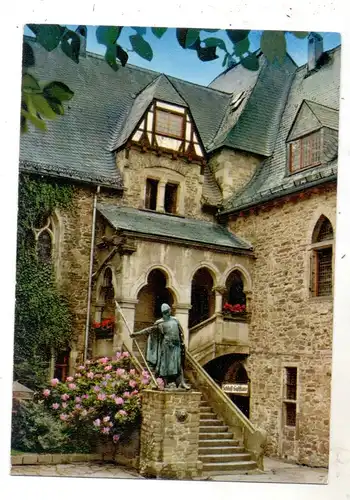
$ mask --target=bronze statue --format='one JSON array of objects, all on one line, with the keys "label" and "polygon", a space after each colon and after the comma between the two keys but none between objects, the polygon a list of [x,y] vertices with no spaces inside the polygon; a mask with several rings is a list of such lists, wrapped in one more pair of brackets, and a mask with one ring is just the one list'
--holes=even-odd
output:
[{"label": "bronze statue", "polygon": [[162,304],[161,309],[162,315],[162,319],[157,320],[153,326],[131,334],[131,338],[141,335],[148,335],[147,344],[146,360],[155,372],[156,376],[162,378],[165,382],[165,386],[169,389],[178,387],[184,389],[189,390],[190,386],[185,383],[184,376],[185,347],[182,327],[177,319],[171,315],[171,307],[167,304]]}]

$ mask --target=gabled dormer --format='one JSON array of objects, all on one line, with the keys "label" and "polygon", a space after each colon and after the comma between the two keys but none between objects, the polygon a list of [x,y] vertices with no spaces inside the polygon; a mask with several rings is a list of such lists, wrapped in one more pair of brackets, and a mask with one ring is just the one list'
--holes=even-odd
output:
[{"label": "gabled dormer", "polygon": [[126,147],[137,147],[144,151],[149,150],[159,154],[168,153],[179,158],[183,157],[190,161],[204,162],[205,153],[197,129],[189,108],[187,104],[166,76],[161,75],[134,97],[134,101],[121,129],[116,135],[115,141],[112,140],[114,151]]},{"label": "gabled dormer", "polygon": [[301,104],[287,138],[287,152],[289,173],[293,174],[302,170],[314,167],[328,163],[336,157],[338,148],[338,129],[339,113],[337,109],[331,108],[312,101],[304,100]]}]

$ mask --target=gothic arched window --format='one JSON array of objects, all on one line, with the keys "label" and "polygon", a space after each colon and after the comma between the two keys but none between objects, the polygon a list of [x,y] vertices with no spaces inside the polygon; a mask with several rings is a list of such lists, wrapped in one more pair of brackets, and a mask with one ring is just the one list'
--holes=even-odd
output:
[{"label": "gothic arched window", "polygon": [[311,260],[310,287],[311,295],[315,297],[323,297],[332,296],[333,290],[333,244],[334,234],[332,225],[328,218],[324,216],[321,216],[314,229],[312,238],[311,255]]}]

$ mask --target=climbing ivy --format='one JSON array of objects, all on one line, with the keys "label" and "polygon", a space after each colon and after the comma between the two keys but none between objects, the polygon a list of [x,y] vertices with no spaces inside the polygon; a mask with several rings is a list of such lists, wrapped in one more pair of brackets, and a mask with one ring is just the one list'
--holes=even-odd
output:
[{"label": "climbing ivy", "polygon": [[59,350],[65,348],[68,344],[71,331],[71,316],[67,300],[57,289],[54,270],[52,263],[44,263],[38,259],[33,229],[43,227],[49,215],[57,208],[68,208],[72,201],[73,189],[70,185],[60,184],[24,175],[20,177],[19,189],[17,251],[16,293],[15,316],[14,369],[15,378],[26,382],[30,381],[30,370],[32,370],[32,386],[40,386],[44,378],[43,371],[48,365],[52,349]]}]

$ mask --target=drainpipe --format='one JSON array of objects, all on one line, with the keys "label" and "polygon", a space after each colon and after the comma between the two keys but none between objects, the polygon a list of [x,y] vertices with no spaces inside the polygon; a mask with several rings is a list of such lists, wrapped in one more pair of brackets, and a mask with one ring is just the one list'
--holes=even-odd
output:
[{"label": "drainpipe", "polygon": [[90,262],[89,268],[88,289],[87,307],[86,322],[85,332],[84,351],[84,362],[87,358],[88,345],[89,335],[90,319],[91,303],[92,281],[93,259],[94,255],[95,233],[96,219],[96,215],[97,197],[100,191],[100,186],[97,186],[96,192],[94,196],[93,209],[92,223],[91,234]]}]

